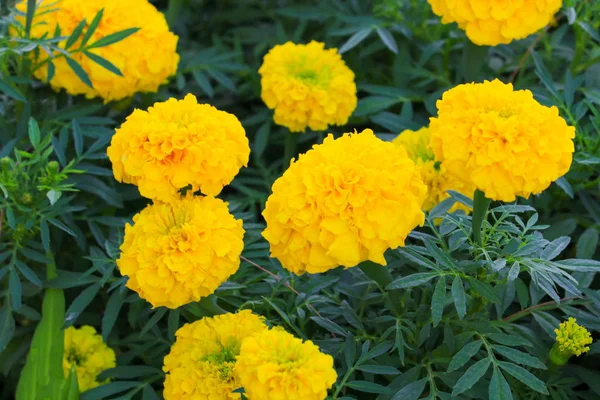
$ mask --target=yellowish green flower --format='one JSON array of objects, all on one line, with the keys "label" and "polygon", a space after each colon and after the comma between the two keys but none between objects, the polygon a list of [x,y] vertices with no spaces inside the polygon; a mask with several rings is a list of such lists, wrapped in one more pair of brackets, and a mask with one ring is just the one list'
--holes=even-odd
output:
[{"label": "yellowish green flower", "polygon": [[560,366],[566,364],[569,358],[573,356],[573,355],[578,356],[590,350],[589,346],[593,340],[589,331],[584,327],[576,323],[576,319],[571,317],[568,320],[561,323],[558,329],[555,329],[556,337],[556,341],[550,353],[550,358],[553,363]]}]

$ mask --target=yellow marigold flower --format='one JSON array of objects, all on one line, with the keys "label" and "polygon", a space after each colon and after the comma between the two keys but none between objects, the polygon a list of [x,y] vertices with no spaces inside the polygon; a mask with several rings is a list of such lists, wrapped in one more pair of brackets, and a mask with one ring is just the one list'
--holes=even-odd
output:
[{"label": "yellow marigold flower", "polygon": [[68,377],[72,367],[75,367],[80,392],[93,388],[105,383],[97,381],[97,375],[105,370],[116,367],[116,357],[114,351],[103,342],[102,338],[92,326],[83,326],[78,329],[71,326],[64,331],[64,345],[63,368],[65,377]]},{"label": "yellow marigold flower", "polygon": [[590,332],[584,327],[577,324],[575,318],[570,317],[567,321],[561,323],[558,329],[555,329],[556,337],[556,341],[550,353],[550,358],[553,363],[560,366],[565,365],[573,355],[578,356],[590,350],[589,345],[593,342]]},{"label": "yellow marigold flower", "polygon": [[574,146],[575,129],[567,125],[556,107],[546,107],[537,102],[529,90],[514,91],[512,85],[495,80],[491,82],[464,84],[447,91],[437,103],[438,118],[431,118],[430,126],[432,146],[436,157],[456,178],[464,181],[466,185],[474,185],[491,200],[514,201],[517,195],[526,198],[533,194],[538,194],[548,187],[550,183],[565,174],[571,165]]},{"label": "yellow marigold flower", "polygon": [[243,340],[249,336],[267,329],[262,317],[257,316],[247,309],[234,314],[226,314],[200,320],[183,326],[176,333],[176,342],[171,348],[170,353],[165,357],[163,370],[166,374],[164,396],[166,400],[192,399],[197,400],[240,400],[240,394],[232,392],[242,386],[234,367]]},{"label": "yellow marigold flower", "polygon": [[562,6],[562,0],[526,0],[516,1],[494,0],[428,0],[432,7],[434,13],[442,17],[442,23],[451,23],[456,22],[460,28],[464,30],[471,41],[478,45],[491,45],[506,44],[514,40],[522,39],[536,32],[551,22],[554,15]]},{"label": "yellow marigold flower", "polygon": [[133,225],[126,224],[124,241],[121,247],[121,254],[117,264],[122,274],[130,277],[126,285],[155,307],[162,306],[173,308],[198,300],[211,294],[239,268],[240,257],[243,247],[243,239],[244,231],[241,220],[237,220],[228,212],[227,203],[215,198],[187,196],[173,199],[168,203],[153,203],[133,217]]},{"label": "yellow marigold flower", "polygon": [[[106,36],[130,28],[141,28],[137,32],[118,42],[106,46],[89,49],[88,52],[106,59],[118,68],[123,76],[118,75],[99,65],[82,52],[73,53],[72,58],[79,63],[91,80],[93,89],[80,80],[67,63],[65,58],[57,52],[52,62],[55,67],[55,73],[49,84],[56,90],[64,89],[72,95],[83,94],[88,98],[101,97],[106,102],[122,99],[133,95],[138,92],[156,92],[161,84],[176,72],[179,59],[176,49],[178,37],[169,31],[165,17],[147,0],[54,0],[42,2],[36,12],[31,32],[32,38],[39,38],[45,35],[52,37],[58,26],[61,36],[68,37],[84,18],[90,24],[98,12],[103,9],[103,15],[98,26],[87,43],[89,45]],[[48,77],[48,68],[42,67],[35,72],[35,76],[45,82]],[[41,63],[47,60],[48,56],[44,51],[40,51],[40,56],[35,62]],[[25,11],[27,7],[27,0],[22,0],[17,6],[18,10]],[[69,50],[79,49],[81,37]],[[66,45],[66,39],[59,44],[63,49]],[[16,18],[24,24],[25,17]]]},{"label": "yellow marigold flower", "polygon": [[[448,190],[453,190],[472,198],[475,188],[473,185],[467,185],[461,180],[456,178],[449,173],[444,165],[435,159],[435,155],[431,146],[431,135],[430,131],[426,126],[416,131],[405,130],[392,141],[395,144],[403,147],[409,156],[416,164],[420,172],[424,183],[428,187],[427,196],[423,205],[423,210],[429,211],[442,201],[449,197]],[[456,203],[449,211],[450,212],[461,209],[468,213],[472,209],[460,203]]]},{"label": "yellow marigold flower", "polygon": [[136,109],[117,130],[107,151],[108,156],[112,163],[114,176],[119,181],[136,184],[144,197],[166,201],[177,194],[178,190],[190,185],[194,191],[199,190],[205,195],[217,196],[224,186],[231,182],[242,166],[246,166],[249,159],[250,148],[244,129],[239,121],[234,115],[218,110],[209,104],[198,104],[195,95],[188,94],[183,100],[170,99],[165,102],[156,103],[146,111]]},{"label": "yellow marigold flower", "polygon": [[322,400],[326,398],[328,389],[334,384],[337,378],[332,357],[320,352],[319,348],[309,340],[304,342],[280,328],[269,329],[247,338],[243,342],[235,367],[248,398],[259,400],[265,399],[274,400]]},{"label": "yellow marigold flower", "polygon": [[348,68],[335,48],[325,50],[323,43],[312,41],[307,45],[289,42],[273,47],[266,56],[260,69],[262,91],[261,96],[266,105],[274,110],[274,120],[276,124],[284,126],[293,132],[303,132],[307,127],[313,130],[324,130],[330,125],[341,125],[345,124],[357,105],[356,88],[353,72]]},{"label": "yellow marigold flower", "polygon": [[384,251],[404,245],[404,241],[409,232],[425,220],[421,208],[426,195],[426,188],[413,161],[410,160],[403,148],[377,138],[369,128],[361,133],[348,133],[336,140],[330,134],[321,145],[316,145],[290,165],[289,169],[274,183],[263,214],[267,224],[263,234],[270,244],[271,256],[279,259],[284,267],[297,274],[323,272],[339,266],[352,267],[367,259],[385,266]]}]

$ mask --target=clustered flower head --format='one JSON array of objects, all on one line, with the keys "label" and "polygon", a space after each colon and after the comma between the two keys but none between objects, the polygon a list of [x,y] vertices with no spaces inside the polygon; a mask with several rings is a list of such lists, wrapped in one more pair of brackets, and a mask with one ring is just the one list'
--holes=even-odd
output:
[{"label": "clustered flower head", "polygon": [[235,367],[248,398],[252,400],[324,400],[327,396],[327,391],[335,382],[337,378],[332,357],[320,352],[319,348],[309,340],[304,342],[280,328],[274,328],[270,330],[265,330],[244,340]]},{"label": "clustered flower head", "polygon": [[539,104],[528,90],[513,90],[513,85],[494,80],[481,83],[463,84],[447,91],[437,103],[438,116],[430,121],[431,141],[435,156],[447,169],[449,173],[484,192],[486,197],[493,200],[513,201],[519,196],[526,198],[533,194],[538,194],[569,170],[573,156],[575,130],[562,119],[556,107],[547,107]]},{"label": "clustered flower head", "polygon": [[550,358],[553,363],[560,366],[566,364],[569,358],[571,358],[573,355],[578,356],[590,350],[589,346],[593,341],[590,332],[584,327],[576,323],[576,319],[571,317],[568,320],[561,323],[558,329],[555,329],[556,337],[556,341],[550,353]]},{"label": "clustered flower head", "polygon": [[198,300],[211,294],[239,268],[240,258],[243,247],[243,239],[244,231],[241,220],[237,220],[228,212],[227,203],[212,197],[192,196],[171,199],[169,203],[158,202],[148,206],[133,217],[133,225],[126,224],[124,241],[121,247],[121,254],[117,264],[122,274],[130,277],[126,285],[155,307],[162,306],[173,308]]},{"label": "clustered flower head", "polygon": [[[423,205],[423,211],[429,211],[442,201],[449,197],[448,190],[453,190],[463,194],[468,197],[472,197],[475,190],[475,188],[472,184],[466,183],[449,174],[445,165],[436,160],[431,144],[431,135],[430,131],[426,126],[416,131],[405,130],[392,141],[396,145],[401,146],[405,149],[408,155],[416,164],[420,172],[424,183],[428,187],[427,196]],[[449,211],[450,212],[461,209],[469,213],[471,209],[460,203],[456,203]]]},{"label": "clustered flower head", "polygon": [[226,314],[200,320],[183,326],[176,333],[176,342],[171,348],[170,353],[165,357],[163,370],[166,374],[164,396],[166,400],[190,399],[201,400],[240,400],[240,394],[232,392],[242,386],[237,373],[234,368],[243,340],[252,335],[267,330],[264,319],[246,309],[235,314]]},{"label": "clustered flower head", "polygon": [[72,367],[74,366],[76,373],[80,392],[93,388],[105,383],[97,381],[97,376],[105,370],[116,367],[116,357],[114,351],[103,342],[101,337],[92,326],[83,326],[78,329],[71,326],[64,331],[64,345],[63,368],[65,377],[68,377]]},{"label": "clustered flower head", "polygon": [[401,246],[409,232],[424,221],[424,215],[421,209],[427,190],[414,163],[403,148],[377,138],[371,130],[367,129],[360,133],[348,133],[335,140],[331,134],[323,142],[299,157],[274,184],[263,213],[267,225],[263,235],[270,244],[271,255],[279,259],[284,267],[297,274],[323,272],[338,266],[353,267],[367,259],[385,266],[384,251]]},{"label": "clustered flower head", "polygon": [[[137,32],[122,40],[106,46],[90,48],[88,52],[106,59],[121,71],[122,77],[95,62],[82,52],[73,52],[72,57],[88,75],[93,87],[86,85],[74,72],[58,51],[52,61],[55,71],[50,83],[55,90],[64,89],[72,95],[83,94],[88,98],[101,97],[106,102],[122,99],[133,95],[138,92],[156,92],[161,84],[176,72],[179,59],[176,49],[178,37],[170,32],[165,17],[147,0],[54,0],[41,3],[34,18],[31,34],[32,38],[52,37],[58,27],[61,36],[68,37],[84,18],[90,24],[99,11],[104,10],[99,24],[86,45],[90,45],[108,35],[131,28],[140,28]],[[35,71],[35,77],[46,82],[48,76],[48,68],[44,66]],[[35,63],[44,63],[49,57],[43,50]],[[27,7],[27,0],[22,0],[17,6],[18,10],[25,11]],[[67,50],[77,50],[81,42],[81,38]],[[64,48],[67,40],[60,42],[60,47]],[[17,17],[24,24],[25,17]]]},{"label": "clustered flower head", "polygon": [[471,41],[478,45],[491,45],[506,44],[514,40],[522,39],[536,32],[551,22],[555,13],[562,7],[562,0],[523,0],[517,1],[495,0],[428,0],[432,7],[434,13],[441,17],[444,24],[456,22],[460,28],[464,30]]},{"label": "clustered flower head", "polygon": [[206,104],[198,104],[195,95],[188,94],[183,100],[172,99],[156,103],[146,111],[136,109],[115,133],[107,152],[112,163],[114,176],[119,181],[136,184],[144,197],[166,201],[177,195],[179,189],[191,186],[193,191],[200,190],[203,194],[215,196],[221,191],[223,187],[231,182],[242,166],[247,166],[250,150],[244,128],[235,116]]},{"label": "clustered flower head", "polygon": [[267,107],[274,110],[274,123],[287,127],[293,132],[303,132],[307,127],[313,130],[324,130],[330,125],[341,125],[345,124],[357,105],[356,88],[353,72],[348,68],[335,48],[325,50],[323,43],[312,41],[307,45],[289,42],[273,47],[266,56],[260,69],[262,91],[261,96]]}]

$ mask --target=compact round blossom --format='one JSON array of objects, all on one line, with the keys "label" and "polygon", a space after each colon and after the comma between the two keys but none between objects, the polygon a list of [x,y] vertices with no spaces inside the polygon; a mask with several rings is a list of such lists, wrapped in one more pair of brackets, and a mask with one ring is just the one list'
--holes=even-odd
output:
[{"label": "compact round blossom", "polygon": [[[428,187],[427,196],[423,205],[423,210],[429,211],[442,201],[449,197],[448,190],[453,190],[466,196],[472,198],[475,188],[472,184],[466,184],[461,180],[456,178],[450,174],[442,163],[436,160],[431,144],[431,135],[430,131],[426,126],[416,131],[405,130],[392,141],[395,144],[401,146],[406,150],[408,155],[416,164],[420,172],[424,183]],[[470,212],[470,208],[460,203],[456,203],[449,211],[450,213],[458,209]]]},{"label": "compact round blossom", "polygon": [[[138,92],[156,92],[161,84],[176,72],[179,59],[176,49],[178,37],[170,32],[165,17],[147,0],[54,0],[42,2],[37,9],[31,32],[32,38],[39,38],[45,35],[52,37],[58,27],[61,36],[68,37],[84,18],[90,24],[99,11],[103,9],[103,15],[96,29],[85,45],[91,45],[103,37],[131,28],[139,28],[139,30],[123,40],[105,46],[92,48],[86,51],[92,54],[106,59],[121,71],[122,77],[95,62],[82,52],[73,52],[72,57],[88,75],[93,87],[88,86],[77,76],[64,57],[57,52],[52,60],[55,71],[50,83],[55,90],[65,89],[69,93],[75,95],[82,94],[89,98],[100,97],[106,102],[122,99],[133,95]],[[44,66],[36,70],[35,76],[45,82],[48,77],[48,68]],[[48,54],[41,50],[36,63],[45,63],[48,59]],[[68,49],[72,51],[80,48],[82,36]],[[22,0],[17,6],[18,10],[25,11],[27,7],[27,0]],[[59,47],[65,48],[67,40],[60,41]],[[25,17],[17,17],[24,25]]]},{"label": "compact round blossom", "polygon": [[243,239],[244,231],[241,220],[237,220],[228,212],[227,203],[212,197],[187,196],[173,199],[168,203],[153,203],[133,217],[133,225],[126,224],[124,241],[121,247],[121,254],[117,262],[121,274],[130,277],[126,285],[155,307],[162,306],[173,308],[198,300],[211,294],[239,268],[240,258],[243,247]]},{"label": "compact round blossom", "polygon": [[520,0],[516,1],[496,0],[428,0],[432,7],[434,13],[441,17],[444,24],[456,22],[460,28],[464,30],[471,41],[478,45],[491,45],[506,44],[514,40],[522,39],[536,32],[551,22],[553,17],[562,5],[562,0]]},{"label": "compact round blossom", "polygon": [[293,132],[303,132],[307,127],[316,131],[324,130],[330,125],[341,125],[345,124],[357,105],[356,86],[354,80],[354,73],[348,68],[335,48],[325,49],[323,43],[312,41],[307,45],[289,42],[273,47],[266,56],[260,69],[262,91],[261,96],[266,105],[274,111],[274,120],[276,124],[284,126]]},{"label": "compact round blossom", "polygon": [[533,194],[538,194],[569,170],[573,157],[575,129],[567,124],[560,116],[557,108],[543,106],[536,101],[529,90],[514,91],[512,85],[495,80],[491,82],[464,84],[447,91],[437,103],[438,117],[430,119],[431,141],[435,156],[447,169],[449,173],[484,192],[486,197],[493,200],[513,201],[519,196],[526,198]]},{"label": "compact round blossom", "polygon": [[566,364],[573,355],[578,356],[590,350],[589,346],[593,341],[590,332],[584,327],[576,323],[576,319],[571,317],[566,321],[561,323],[558,329],[555,329],[556,337],[556,341],[550,353],[550,358],[553,363],[560,366]]},{"label": "compact round blossom", "polygon": [[232,392],[242,386],[234,368],[243,340],[249,336],[267,329],[262,317],[257,316],[247,309],[234,314],[225,314],[199,320],[190,324],[186,324],[176,332],[176,342],[171,348],[170,353],[165,357],[163,370],[166,374],[164,396],[166,400],[192,399],[197,400],[240,400],[240,394]]},{"label": "compact round blossom", "polygon": [[235,116],[207,104],[198,104],[195,95],[188,94],[183,100],[170,99],[164,102],[156,103],[146,111],[136,109],[117,130],[107,151],[115,178],[120,181],[137,185],[142,196],[165,201],[177,195],[179,189],[191,186],[193,191],[200,190],[203,194],[217,196],[223,187],[231,182],[242,166],[247,166],[250,150],[244,128]]},{"label": "compact round blossom", "polygon": [[263,214],[267,224],[263,234],[270,244],[271,256],[279,259],[284,267],[297,274],[323,272],[339,266],[352,267],[367,259],[385,266],[384,251],[402,246],[409,232],[424,221],[424,215],[421,209],[427,190],[421,179],[418,169],[403,148],[377,138],[369,128],[361,133],[348,133],[336,140],[330,134],[321,145],[316,145],[292,164],[284,174],[274,183]]},{"label": "compact round blossom", "polygon": [[97,381],[97,375],[105,370],[116,367],[116,357],[114,351],[105,344],[102,340],[102,336],[96,333],[96,330],[91,326],[83,326],[78,329],[71,326],[64,331],[64,345],[63,368],[65,377],[69,376],[72,367],[74,366],[76,373],[80,392],[93,388],[105,383]]},{"label": "compact round blossom", "polygon": [[337,378],[332,357],[321,352],[318,347],[309,340],[304,342],[290,334],[281,328],[275,328],[270,330],[265,330],[247,338],[243,342],[235,367],[247,396],[251,400],[324,400],[327,396],[327,391],[335,382]]}]

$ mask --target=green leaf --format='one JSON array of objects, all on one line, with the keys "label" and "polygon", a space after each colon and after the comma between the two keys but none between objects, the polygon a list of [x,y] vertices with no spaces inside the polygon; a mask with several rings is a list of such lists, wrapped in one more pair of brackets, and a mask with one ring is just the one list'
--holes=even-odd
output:
[{"label": "green leaf", "polygon": [[576,257],[580,259],[592,259],[595,253],[598,246],[599,236],[598,230],[595,228],[589,228],[584,231],[579,238],[577,242],[577,246]]},{"label": "green leaf", "polygon": [[491,362],[491,358],[487,357],[473,364],[457,382],[452,391],[452,396],[456,396],[471,388],[472,386],[480,380],[489,368]]},{"label": "green leaf", "polygon": [[261,126],[257,131],[254,138],[252,149],[252,153],[253,157],[260,159],[262,156],[267,146],[269,139],[271,128],[270,119],[263,124]]},{"label": "green leaf", "polygon": [[31,143],[35,150],[39,146],[40,140],[41,135],[39,127],[35,119],[31,118],[29,120],[29,127],[28,131],[29,137]]},{"label": "green leaf", "polygon": [[437,273],[418,273],[399,278],[395,280],[386,287],[387,290],[394,289],[401,289],[413,287],[418,286],[427,282],[440,274]]},{"label": "green leaf", "polygon": [[469,283],[474,291],[485,298],[489,301],[493,303],[498,303],[500,302],[492,287],[488,284],[480,281],[475,278],[469,278]]},{"label": "green leaf", "polygon": [[446,283],[445,278],[443,275],[438,281],[435,288],[432,298],[431,307],[433,326],[436,327],[441,320],[446,300]]},{"label": "green leaf", "polygon": [[428,378],[423,378],[423,379],[413,382],[405,386],[397,392],[394,395],[391,400],[415,400],[419,398],[423,392],[426,386],[429,381]]},{"label": "green leaf", "polygon": [[469,197],[462,194],[453,190],[448,190],[447,193],[458,202],[470,208],[473,208],[473,200]]},{"label": "green leaf", "polygon": [[0,91],[2,92],[13,99],[22,102],[27,103],[27,99],[24,96],[19,90],[0,78]]},{"label": "green leaf", "polygon": [[361,42],[372,32],[372,28],[364,28],[359,30],[355,33],[339,48],[338,53],[342,54],[348,51],[356,46]]},{"label": "green leaf", "polygon": [[168,309],[165,307],[161,307],[156,310],[152,316],[147,322],[142,329],[139,335],[141,337],[146,333],[159,322],[159,321],[166,313]]},{"label": "green leaf", "polygon": [[376,31],[382,41],[386,47],[387,47],[393,52],[398,55],[398,47],[396,42],[393,36],[389,30],[383,27],[376,27]]},{"label": "green leaf", "polygon": [[351,388],[360,392],[368,393],[383,394],[388,394],[390,390],[383,386],[372,382],[366,381],[352,381],[345,384],[345,386]]},{"label": "green leaf", "polygon": [[83,152],[83,136],[81,130],[80,123],[76,120],[72,120],[72,130],[74,142],[75,149],[77,156],[81,156]]},{"label": "green leaf", "polygon": [[341,336],[345,338],[348,334],[341,326],[334,322],[328,319],[318,316],[313,316],[309,318],[316,323],[330,332]]},{"label": "green leaf", "polygon": [[73,71],[82,82],[91,88],[93,88],[92,82],[91,81],[87,73],[81,66],[78,62],[73,59],[69,57],[65,57],[66,62]]},{"label": "green leaf", "polygon": [[17,268],[26,279],[30,282],[36,286],[40,288],[43,287],[43,283],[35,273],[34,271],[29,268],[26,264],[18,260],[15,264]]},{"label": "green leaf", "polygon": [[144,384],[140,382],[128,381],[121,381],[117,382],[113,382],[88,390],[81,394],[80,400],[102,400],[110,397],[115,394],[120,393],[126,390],[143,385]]},{"label": "green leaf", "polygon": [[15,329],[15,321],[9,308],[5,306],[0,311],[0,353],[4,350],[13,337]]},{"label": "green leaf", "polygon": [[399,370],[395,368],[390,366],[376,365],[361,365],[355,369],[359,369],[358,370],[374,374],[385,375],[399,375],[400,371]]},{"label": "green leaf", "polygon": [[375,114],[387,109],[396,104],[401,102],[402,100],[397,98],[393,98],[381,96],[369,96],[367,97],[361,98],[358,102],[356,109],[353,115],[357,117],[370,115]]},{"label": "green leaf", "polygon": [[140,28],[131,28],[110,34],[104,37],[89,45],[87,49],[102,47],[118,42],[124,39],[140,30]]},{"label": "green leaf", "polygon": [[127,292],[120,287],[115,289],[107,301],[104,314],[102,318],[102,324],[101,329],[104,342],[107,342],[109,336],[116,321],[120,311],[123,304],[124,299],[127,293]]},{"label": "green leaf", "polygon": [[12,306],[15,311],[19,311],[21,307],[22,301],[22,287],[20,279],[15,269],[11,268],[9,275],[9,287],[11,302]]},{"label": "green leaf", "polygon": [[85,46],[96,30],[102,18],[104,9],[102,7],[97,13],[83,36],[82,40],[80,44],[80,47],[85,47]]},{"label": "green leaf", "polygon": [[77,376],[74,364],[71,369],[67,378],[63,383],[61,393],[61,398],[64,400],[79,400],[79,389]]},{"label": "green leaf", "polygon": [[45,218],[41,218],[40,223],[40,235],[42,244],[46,252],[50,251],[50,237],[49,230],[47,222]]},{"label": "green leaf", "polygon": [[173,340],[175,339],[175,334],[179,327],[179,323],[180,313],[179,309],[169,310],[168,323],[167,325],[168,329],[168,334],[170,339]]},{"label": "green leaf", "polygon": [[143,395],[142,400],[160,400],[160,397],[159,397],[151,386],[152,385],[146,385],[143,390]]},{"label": "green leaf", "polygon": [[513,348],[501,345],[494,345],[492,348],[498,353],[512,361],[523,365],[541,369],[547,369],[546,365],[537,358]]},{"label": "green leaf", "polygon": [[536,69],[536,74],[554,98],[560,100],[561,98],[558,92],[550,74],[544,65],[542,60],[540,56],[533,50],[531,53]]},{"label": "green leaf", "polygon": [[600,272],[600,261],[589,259],[565,259],[554,263],[559,265],[563,269],[575,271],[580,272]]},{"label": "green leaf", "polygon": [[50,60],[48,61],[47,70],[47,76],[46,83],[49,84],[52,80],[55,75],[55,67],[54,63]]},{"label": "green leaf", "polygon": [[98,375],[98,380],[103,381],[110,378],[119,379],[128,379],[152,376],[155,375],[161,375],[162,371],[159,369],[154,367],[143,365],[129,365],[125,366],[115,367],[105,370]]},{"label": "green leaf", "polygon": [[65,315],[65,327],[73,325],[76,320],[83,311],[95,297],[101,287],[99,283],[91,285],[81,292],[75,299],[69,307]]},{"label": "green leaf", "polygon": [[194,79],[198,85],[199,85],[203,92],[211,98],[214,96],[214,90],[211,83],[203,72],[199,70],[193,70],[192,73]]},{"label": "green leaf", "polygon": [[67,50],[78,40],[81,35],[81,34],[87,23],[86,18],[79,22],[79,23],[68,38],[65,46],[65,50]]},{"label": "green leaf", "polygon": [[462,280],[458,275],[454,278],[451,289],[454,302],[459,318],[463,319],[466,314],[466,297]]},{"label": "green leaf", "polygon": [[92,61],[111,72],[119,76],[123,76],[123,75],[119,68],[106,59],[100,56],[90,52],[86,51],[85,50],[84,55],[91,59]]},{"label": "green leaf", "polygon": [[518,365],[506,362],[500,361],[499,360],[498,364],[502,369],[532,389],[540,393],[548,395],[548,391],[545,384],[535,376],[528,371]]},{"label": "green leaf", "polygon": [[474,356],[478,353],[481,348],[482,344],[482,340],[478,340],[468,344],[462,348],[459,352],[455,354],[450,363],[447,372],[451,372],[456,370],[460,368],[464,365]]},{"label": "green leaf", "polygon": [[492,377],[489,388],[489,400],[513,400],[512,392],[508,383],[498,368],[494,366]]},{"label": "green leaf", "polygon": [[566,179],[564,176],[556,180],[555,182],[572,200],[574,197],[574,193],[572,188],[570,184]]}]

